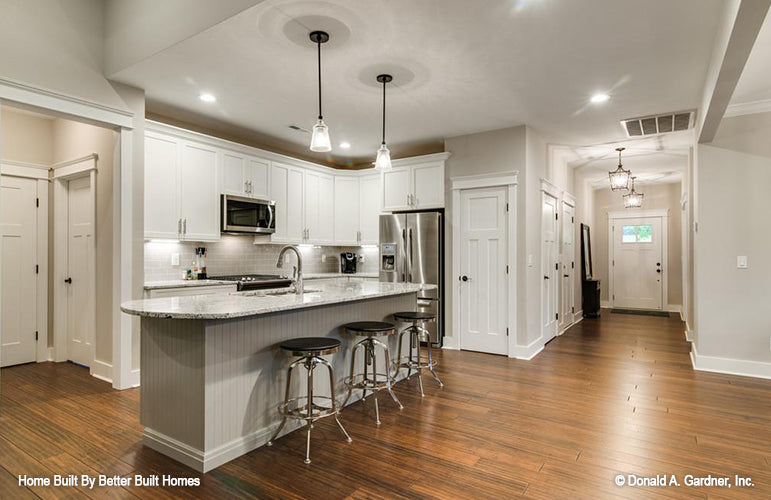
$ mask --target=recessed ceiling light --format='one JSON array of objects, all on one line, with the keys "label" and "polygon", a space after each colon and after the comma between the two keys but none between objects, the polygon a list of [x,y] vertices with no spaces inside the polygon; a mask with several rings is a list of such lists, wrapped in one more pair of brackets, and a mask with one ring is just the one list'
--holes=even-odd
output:
[{"label": "recessed ceiling light", "polygon": [[349,149],[351,146],[350,142],[344,141],[339,144],[339,147],[345,149]]},{"label": "recessed ceiling light", "polygon": [[599,93],[594,95],[593,95],[590,100],[591,102],[596,104],[598,103],[602,103],[608,101],[611,97],[607,94],[603,93]]},{"label": "recessed ceiling light", "polygon": [[204,93],[199,95],[200,100],[204,101],[205,102],[215,102],[217,98],[213,95],[208,93]]}]

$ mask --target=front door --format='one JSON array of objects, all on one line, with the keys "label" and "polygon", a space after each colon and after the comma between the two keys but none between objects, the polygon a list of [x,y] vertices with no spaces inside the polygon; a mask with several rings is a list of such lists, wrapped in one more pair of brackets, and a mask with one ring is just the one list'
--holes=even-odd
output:
[{"label": "front door", "polygon": [[613,276],[613,295],[611,299],[614,308],[623,308],[663,310],[663,267],[662,220],[660,216],[630,219],[614,219],[612,225],[613,251],[611,275]]},{"label": "front door", "polygon": [[507,327],[507,278],[506,274],[507,256],[507,192],[506,188],[486,188],[461,191],[460,232],[461,245],[460,303],[455,307],[460,307],[461,349],[497,354],[508,354]]},{"label": "front door", "polygon": [[543,276],[542,287],[542,334],[546,343],[557,334],[558,318],[558,280],[561,275],[559,271],[558,244],[558,199],[542,191],[542,272]]},{"label": "front door", "polygon": [[95,326],[94,321],[95,299],[93,275],[93,243],[94,233],[93,210],[89,176],[69,181],[68,198],[68,245],[67,252],[68,274],[66,279],[67,301],[68,359],[84,366],[91,366],[93,357]]},{"label": "front door", "polygon": [[36,269],[37,223],[36,210],[37,180],[2,176],[2,188],[0,209],[2,234],[2,274],[1,278],[2,310],[2,326],[0,342],[0,366],[8,366],[36,361],[36,304],[37,278]]}]

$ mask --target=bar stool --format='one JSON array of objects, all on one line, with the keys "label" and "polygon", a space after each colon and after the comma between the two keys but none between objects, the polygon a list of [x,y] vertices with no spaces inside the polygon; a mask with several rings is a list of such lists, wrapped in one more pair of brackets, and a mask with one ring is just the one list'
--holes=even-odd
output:
[{"label": "bar stool", "polygon": [[[348,388],[348,394],[343,405],[344,407],[350,398],[354,389],[360,389],[364,392],[362,400],[366,400],[368,390],[372,392],[375,402],[376,424],[381,425],[377,395],[378,391],[387,390],[401,411],[403,406],[392,390],[393,379],[390,373],[390,358],[388,345],[375,338],[381,336],[389,336],[396,333],[396,326],[388,322],[367,321],[344,324],[343,328],[348,334],[366,337],[357,343],[353,348],[351,356],[351,367],[350,376],[344,380]],[[364,369],[363,374],[355,373],[356,352],[362,348],[364,349]],[[376,348],[380,348],[383,352],[385,357],[385,373],[377,372]],[[371,364],[371,374],[368,372]]]},{"label": "bar stool", "polygon": [[[407,379],[411,376],[412,369],[418,373],[418,377],[421,397],[425,397],[421,376],[423,370],[428,369],[439,386],[443,388],[443,384],[435,372],[434,368],[437,364],[432,357],[431,345],[429,333],[425,328],[426,323],[432,323],[436,321],[436,315],[432,313],[413,311],[398,312],[393,315],[396,320],[412,324],[399,333],[398,348],[398,357],[395,363],[395,376],[401,368],[408,368]],[[402,356],[402,339],[405,334],[409,334],[410,338],[409,356],[405,359]],[[421,361],[421,342],[426,342],[427,348],[427,362]],[[413,360],[413,349],[417,349],[417,355],[415,360]]]},{"label": "bar stool", "polygon": [[[341,344],[340,340],[326,337],[311,337],[307,338],[296,338],[282,342],[278,345],[283,351],[288,351],[294,356],[300,357],[289,365],[284,400],[278,407],[279,412],[283,418],[278,428],[266,445],[271,446],[289,418],[305,420],[307,428],[306,453],[305,464],[311,464],[310,455],[311,430],[315,421],[333,414],[337,423],[348,442],[352,440],[342,425],[339,419],[339,409],[335,397],[335,381],[332,365],[320,356],[338,352]],[[327,367],[329,374],[331,397],[313,395],[313,372],[318,365],[323,365]],[[295,367],[302,364],[307,369],[307,395],[290,398],[292,373]],[[320,400],[330,401],[331,406],[327,407],[316,404]]]}]

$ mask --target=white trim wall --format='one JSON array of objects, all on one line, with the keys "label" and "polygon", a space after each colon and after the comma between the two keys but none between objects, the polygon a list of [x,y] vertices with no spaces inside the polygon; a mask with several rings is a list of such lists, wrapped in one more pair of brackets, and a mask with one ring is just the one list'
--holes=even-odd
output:
[{"label": "white trim wall", "polygon": [[615,211],[607,213],[608,263],[608,267],[609,271],[608,276],[608,298],[607,305],[602,305],[602,307],[614,308],[614,290],[613,286],[614,278],[614,236],[612,230],[614,220],[628,219],[649,218],[661,218],[662,258],[663,269],[662,276],[662,311],[670,311],[673,306],[669,305],[668,300],[668,280],[669,266],[668,257],[669,249],[668,244],[669,222],[669,209],[652,209],[650,210],[641,210]]},{"label": "white trim wall", "polygon": [[686,332],[686,337],[691,343],[691,350],[690,355],[692,366],[694,370],[711,372],[724,374],[771,379],[771,363],[765,362],[716,357],[711,356],[699,355],[697,351],[696,343],[691,341],[688,337],[688,332]]}]

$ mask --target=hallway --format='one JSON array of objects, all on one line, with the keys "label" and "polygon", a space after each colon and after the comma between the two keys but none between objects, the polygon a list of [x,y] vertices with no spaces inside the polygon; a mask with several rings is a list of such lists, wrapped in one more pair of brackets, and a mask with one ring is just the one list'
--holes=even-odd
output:
[{"label": "hallway", "polygon": [[[396,392],[406,408],[401,412],[384,400],[381,409],[382,428],[374,427],[371,402],[357,403],[344,411],[342,418],[355,441],[349,445],[339,439],[333,422],[319,422],[313,445],[314,464],[302,464],[303,434],[296,432],[278,440],[275,447],[258,449],[203,476],[141,445],[139,418],[139,389],[117,392],[72,364],[29,364],[2,370],[2,415],[0,419],[0,498],[46,498],[58,494],[95,497],[158,498],[161,489],[129,487],[80,491],[74,489],[18,488],[16,475],[90,474],[125,475],[165,474],[202,478],[202,487],[173,490],[190,498],[307,498],[324,493],[327,498],[458,498],[458,491],[475,498],[501,498],[522,495],[532,498],[703,498],[758,498],[771,496],[771,381],[692,371],[680,319],[613,314],[604,309],[600,320],[584,320],[548,345],[532,362],[470,352],[442,351],[439,373],[446,386],[441,390],[427,380],[425,400],[419,397],[415,380],[399,384]],[[755,486],[743,488],[666,487],[662,488],[616,487],[613,480],[618,474],[646,476],[675,474],[682,485],[684,476],[750,476]]]}]

